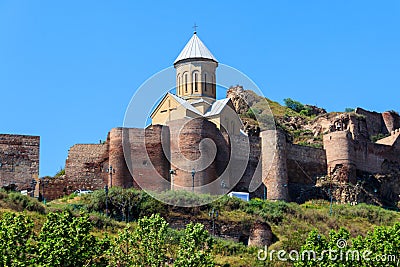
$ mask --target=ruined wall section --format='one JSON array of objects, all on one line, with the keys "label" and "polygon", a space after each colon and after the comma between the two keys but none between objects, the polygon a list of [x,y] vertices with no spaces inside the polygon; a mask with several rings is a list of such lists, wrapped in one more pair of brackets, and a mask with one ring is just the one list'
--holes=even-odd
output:
[{"label": "ruined wall section", "polygon": [[39,172],[39,160],[40,140],[40,136],[13,135],[6,134],[0,134],[0,187],[8,187],[14,184],[16,186],[16,190],[31,190],[31,184],[32,179],[37,179]]},{"label": "ruined wall section", "polygon": [[364,116],[367,125],[367,129],[369,134],[369,136],[373,136],[377,135],[381,133],[386,134],[390,133],[390,132],[385,124],[382,114],[380,113],[368,111],[361,108],[357,108],[355,112],[357,114]]},{"label": "ruined wall section", "polygon": [[347,182],[356,183],[356,171],[358,170],[370,173],[385,173],[388,171],[386,166],[389,164],[400,164],[399,152],[398,147],[384,144],[372,143],[367,141],[353,140],[349,131],[341,131],[328,134],[324,136],[324,146],[326,150],[327,158],[327,171],[329,175],[333,175],[340,182]]},{"label": "ruined wall section", "polygon": [[288,150],[287,155],[287,165],[288,171],[289,183],[310,184],[315,184],[316,178],[322,176],[326,174],[327,167],[326,160],[326,153],[324,149],[298,145],[292,144],[288,144],[287,147]]},{"label": "ruined wall section", "polygon": [[383,120],[388,131],[390,133],[400,128],[400,117],[398,113],[393,111],[382,112]]},{"label": "ruined wall section", "polygon": [[78,189],[87,189],[94,190],[103,188],[107,184],[108,174],[106,170],[108,167],[108,154],[109,146],[108,142],[103,144],[79,144],[75,145],[70,148],[66,162],[65,170],[66,176],[65,181],[66,181],[65,185],[66,189],[61,192],[65,191],[69,194]]}]

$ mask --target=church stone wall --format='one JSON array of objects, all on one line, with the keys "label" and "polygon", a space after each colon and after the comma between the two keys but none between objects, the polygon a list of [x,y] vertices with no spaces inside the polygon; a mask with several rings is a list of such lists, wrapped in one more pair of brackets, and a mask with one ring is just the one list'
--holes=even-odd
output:
[{"label": "church stone wall", "polygon": [[39,160],[40,140],[40,136],[13,135],[6,134],[0,134],[0,186],[7,187],[13,184],[16,186],[16,190],[26,190],[31,189],[31,184],[32,179],[37,179],[39,172]]}]

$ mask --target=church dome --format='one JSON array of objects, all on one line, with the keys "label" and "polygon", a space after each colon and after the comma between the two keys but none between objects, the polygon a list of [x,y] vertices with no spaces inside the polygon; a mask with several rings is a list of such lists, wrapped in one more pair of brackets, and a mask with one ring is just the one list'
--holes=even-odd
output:
[{"label": "church dome", "polygon": [[188,42],[174,62],[174,65],[180,62],[181,61],[189,59],[205,59],[213,61],[217,63],[218,63],[217,59],[215,58],[209,50],[204,44],[198,37],[195,31],[192,37]]}]

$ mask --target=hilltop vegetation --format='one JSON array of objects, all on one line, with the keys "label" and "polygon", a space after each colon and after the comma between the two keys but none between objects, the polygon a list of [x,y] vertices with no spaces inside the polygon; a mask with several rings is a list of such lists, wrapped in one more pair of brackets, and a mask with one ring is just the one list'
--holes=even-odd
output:
[{"label": "hilltop vegetation", "polygon": [[276,102],[258,95],[250,90],[244,90],[240,87],[231,87],[228,91],[227,97],[230,97],[236,110],[244,123],[244,130],[246,131],[260,127],[263,129],[269,129],[273,126],[281,129],[285,131],[289,140],[296,144],[315,147],[322,147],[322,133],[315,134],[311,130],[316,122],[317,118],[324,115],[331,116],[335,116],[339,113],[328,114],[323,108],[304,104],[290,98],[284,99],[285,106]]},{"label": "hilltop vegetation", "polygon": [[[22,263],[18,266],[50,266],[49,258],[39,255],[50,255],[54,262],[61,260],[69,264],[63,266],[120,266],[161,266],[156,264],[164,261],[175,262],[175,266],[214,266],[236,266],[293,266],[293,262],[271,261],[261,261],[257,259],[258,248],[227,240],[218,236],[223,227],[241,226],[245,229],[257,221],[267,222],[271,227],[275,238],[269,249],[299,250],[308,246],[318,246],[316,236],[320,235],[327,242],[319,244],[329,247],[332,242],[328,242],[333,232],[359,246],[373,246],[368,240],[376,240],[380,233],[399,233],[399,227],[394,225],[400,222],[399,212],[385,210],[379,207],[362,204],[356,206],[334,205],[330,216],[329,202],[316,201],[298,205],[294,203],[273,202],[256,199],[247,202],[225,196],[207,205],[194,208],[182,208],[166,205],[148,196],[145,192],[129,189],[111,188],[109,198],[109,213],[111,218],[105,215],[105,195],[102,190],[80,197],[72,195],[49,203],[46,207],[34,199],[24,196],[18,196],[24,201],[14,201],[16,193],[7,193],[2,190],[1,226],[2,240],[12,240],[15,232],[26,233],[19,236],[18,242],[3,242],[2,253],[3,266],[17,266],[10,263],[10,259],[15,259]],[[211,209],[219,210],[219,216],[216,220],[216,237],[211,237],[203,228],[203,223],[207,227],[210,220],[209,213]],[[173,197],[194,199],[211,197],[207,195],[193,195],[187,192],[178,193]],[[173,221],[177,218],[186,218],[191,224],[179,229],[174,226]],[[162,258],[150,257],[153,252],[138,253],[146,249],[157,249]],[[20,255],[26,253],[25,257],[6,254],[14,249],[17,244]],[[392,249],[398,248],[399,239],[388,239]],[[28,207],[38,207],[36,211],[20,212]],[[144,243],[152,244],[151,239],[157,243],[149,247],[139,247]],[[376,234],[367,234],[378,226],[382,226]],[[194,263],[189,265],[183,260],[189,258]],[[55,242],[54,240],[62,240],[70,245]],[[134,265],[140,260],[144,265]],[[117,203],[129,203],[126,205],[117,205]],[[155,260],[155,264],[151,265],[150,261]],[[198,241],[191,242],[191,237]],[[118,195],[118,200],[112,199]],[[64,252],[57,251],[63,248]],[[147,255],[145,260],[142,255]]]}]

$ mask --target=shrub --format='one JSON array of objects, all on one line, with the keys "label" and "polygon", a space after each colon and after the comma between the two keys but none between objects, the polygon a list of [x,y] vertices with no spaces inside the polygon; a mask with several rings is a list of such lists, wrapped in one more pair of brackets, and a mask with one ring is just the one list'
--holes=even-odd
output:
[{"label": "shrub", "polygon": [[304,105],[297,101],[291,99],[291,98],[288,98],[284,99],[285,106],[299,113],[300,112],[304,109]]},{"label": "shrub", "polygon": [[42,228],[37,241],[37,249],[36,266],[104,266],[105,262],[101,258],[103,252],[109,248],[109,243],[107,238],[100,241],[91,234],[92,226],[88,216],[84,216],[74,217],[71,212],[66,211],[62,213],[51,213],[47,215],[47,220]]},{"label": "shrub", "polygon": [[26,196],[18,192],[13,192],[9,193],[2,193],[3,197],[3,201],[6,203],[6,207],[12,209],[16,211],[21,211],[25,210],[38,212],[42,214],[46,213],[45,212],[45,208],[37,199]]}]

